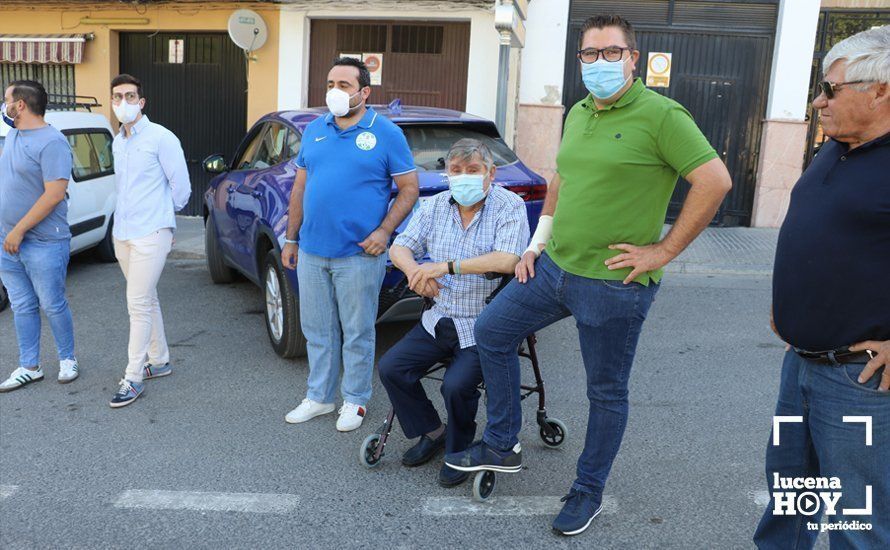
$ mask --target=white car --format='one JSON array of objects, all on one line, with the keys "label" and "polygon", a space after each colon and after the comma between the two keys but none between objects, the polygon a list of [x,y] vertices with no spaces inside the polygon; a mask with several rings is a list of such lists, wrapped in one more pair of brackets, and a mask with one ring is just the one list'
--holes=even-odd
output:
[{"label": "white car", "polygon": [[[51,111],[46,112],[45,121],[65,134],[71,148],[73,156],[73,167],[67,191],[68,211],[68,220],[72,234],[71,247],[72,254],[96,247],[99,258],[105,261],[115,261],[111,235],[116,195],[112,149],[113,133],[108,119],[100,114],[81,111]],[[0,152],[6,136],[11,128],[0,121]]]},{"label": "white car", "polygon": [[[116,199],[112,150],[113,132],[108,120],[104,115],[83,111],[47,111],[45,120],[65,135],[71,147],[73,156],[73,167],[66,195],[68,203],[68,220],[72,235],[70,247],[72,254],[95,248],[97,257],[103,261],[115,261],[112,236],[113,215]],[[2,151],[6,136],[11,128],[0,120],[0,151]],[[8,303],[6,292],[0,285],[0,310],[4,309]]]}]

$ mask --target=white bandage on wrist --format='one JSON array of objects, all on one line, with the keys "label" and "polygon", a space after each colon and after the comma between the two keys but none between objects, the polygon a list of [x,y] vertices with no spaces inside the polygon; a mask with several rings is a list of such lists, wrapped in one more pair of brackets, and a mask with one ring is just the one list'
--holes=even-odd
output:
[{"label": "white bandage on wrist", "polygon": [[539,245],[546,245],[550,238],[552,233],[553,217],[549,215],[540,216],[536,230],[532,238],[529,246],[526,250],[526,252],[532,251],[536,257],[540,255]]}]

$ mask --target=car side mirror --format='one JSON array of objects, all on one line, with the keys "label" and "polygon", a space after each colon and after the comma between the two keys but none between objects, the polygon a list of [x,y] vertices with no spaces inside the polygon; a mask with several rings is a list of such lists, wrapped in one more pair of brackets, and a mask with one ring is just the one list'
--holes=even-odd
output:
[{"label": "car side mirror", "polygon": [[212,174],[219,174],[229,170],[224,158],[221,155],[215,154],[207,157],[203,162],[203,168],[205,172]]}]

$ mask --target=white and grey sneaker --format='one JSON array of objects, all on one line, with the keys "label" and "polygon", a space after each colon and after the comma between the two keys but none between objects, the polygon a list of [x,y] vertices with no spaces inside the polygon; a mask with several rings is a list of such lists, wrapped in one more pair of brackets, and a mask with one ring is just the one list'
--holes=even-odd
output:
[{"label": "white and grey sneaker", "polygon": [[44,377],[44,373],[40,367],[34,370],[19,367],[2,383],[0,383],[0,392],[9,392],[34,382],[41,381]]},{"label": "white and grey sneaker", "polygon": [[60,367],[58,377],[58,382],[62,384],[66,384],[71,382],[76,379],[79,375],[78,363],[77,363],[76,359],[68,359],[60,361]]},{"label": "white and grey sneaker", "polygon": [[347,432],[352,431],[360,427],[363,421],[366,411],[364,407],[349,402],[345,402],[339,411],[339,417],[336,426],[337,430],[341,432]]},{"label": "white and grey sneaker", "polygon": [[336,409],[333,403],[326,404],[318,402],[305,398],[298,407],[288,413],[285,418],[287,423],[302,423],[321,415],[332,413]]}]

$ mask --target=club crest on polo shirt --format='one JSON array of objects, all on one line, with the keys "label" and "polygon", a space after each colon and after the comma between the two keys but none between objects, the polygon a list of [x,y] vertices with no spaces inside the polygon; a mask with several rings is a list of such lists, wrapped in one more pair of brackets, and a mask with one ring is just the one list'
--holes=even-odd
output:
[{"label": "club crest on polo shirt", "polygon": [[376,136],[372,133],[367,131],[359,134],[356,138],[356,146],[360,149],[366,151],[370,151],[376,146],[377,142]]}]

